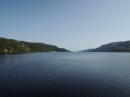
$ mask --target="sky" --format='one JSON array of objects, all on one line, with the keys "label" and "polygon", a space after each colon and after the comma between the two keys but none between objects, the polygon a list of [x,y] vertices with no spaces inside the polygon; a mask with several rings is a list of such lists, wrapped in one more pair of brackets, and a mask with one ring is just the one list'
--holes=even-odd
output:
[{"label": "sky", "polygon": [[41,42],[51,44],[74,51],[81,50],[98,47],[98,46],[111,42],[130,40],[130,0],[0,0],[0,37],[4,37],[18,40],[22,40],[30,42]]}]

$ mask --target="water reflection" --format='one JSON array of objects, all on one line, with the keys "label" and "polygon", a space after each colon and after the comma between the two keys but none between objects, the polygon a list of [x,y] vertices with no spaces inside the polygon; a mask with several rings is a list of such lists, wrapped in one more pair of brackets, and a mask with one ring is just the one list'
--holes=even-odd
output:
[{"label": "water reflection", "polygon": [[128,53],[58,53],[55,52],[51,53],[34,53],[28,54],[14,55],[0,56],[0,79],[1,77],[0,84],[0,96],[7,97],[12,97],[16,96],[21,97],[25,96],[34,97],[68,97],[129,97],[130,95],[130,64],[129,66],[130,60],[130,54]]}]

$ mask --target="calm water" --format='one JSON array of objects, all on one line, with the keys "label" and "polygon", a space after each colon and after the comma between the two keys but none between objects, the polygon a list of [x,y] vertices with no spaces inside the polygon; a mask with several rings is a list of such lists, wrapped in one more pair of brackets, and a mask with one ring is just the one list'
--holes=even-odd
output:
[{"label": "calm water", "polygon": [[59,53],[53,52],[51,53],[32,53],[28,54],[14,55],[0,56],[0,97],[33,97],[130,97],[130,53],[69,53]]}]

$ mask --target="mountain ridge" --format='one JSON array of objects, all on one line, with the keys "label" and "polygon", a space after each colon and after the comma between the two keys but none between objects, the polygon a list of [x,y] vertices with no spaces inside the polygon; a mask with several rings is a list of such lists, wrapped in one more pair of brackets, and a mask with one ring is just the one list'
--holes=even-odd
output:
[{"label": "mountain ridge", "polygon": [[83,51],[86,52],[130,52],[130,40],[126,41],[122,41],[116,42],[112,42],[102,45],[100,47],[93,49],[88,49]]},{"label": "mountain ridge", "polygon": [[29,42],[23,41],[12,39],[11,39],[0,37],[0,53],[1,55],[6,54],[17,54],[22,53],[37,52],[53,52],[51,51],[60,52],[68,52],[69,50],[62,48],[57,47],[57,46],[44,43],[38,42]]}]

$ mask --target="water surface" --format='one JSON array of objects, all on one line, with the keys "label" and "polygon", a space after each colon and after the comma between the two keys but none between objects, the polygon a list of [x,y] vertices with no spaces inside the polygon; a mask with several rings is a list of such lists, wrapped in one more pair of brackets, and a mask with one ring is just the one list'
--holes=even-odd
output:
[{"label": "water surface", "polygon": [[12,55],[0,56],[0,97],[55,97],[130,97],[130,53],[71,53],[73,52],[63,53],[52,52],[48,53],[32,53],[28,54]]}]

